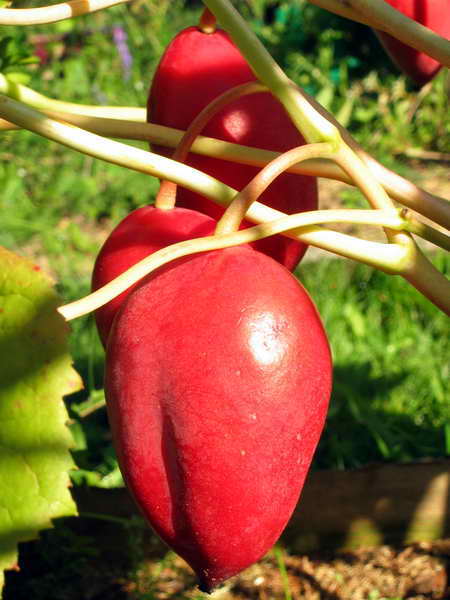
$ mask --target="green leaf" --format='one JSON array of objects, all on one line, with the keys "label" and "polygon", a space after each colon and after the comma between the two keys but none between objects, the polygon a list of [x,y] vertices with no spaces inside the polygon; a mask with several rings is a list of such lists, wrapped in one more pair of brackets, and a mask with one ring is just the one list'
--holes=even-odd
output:
[{"label": "green leaf", "polygon": [[81,388],[81,379],[72,367],[67,348],[67,325],[55,309],[60,301],[49,278],[30,262],[0,247],[0,514],[0,591],[3,584],[3,569],[17,568],[17,543],[37,538],[39,530],[52,526],[52,519],[76,514],[76,507],[69,491],[69,471],[74,466],[69,449],[74,443],[66,425],[68,417],[62,397]]}]

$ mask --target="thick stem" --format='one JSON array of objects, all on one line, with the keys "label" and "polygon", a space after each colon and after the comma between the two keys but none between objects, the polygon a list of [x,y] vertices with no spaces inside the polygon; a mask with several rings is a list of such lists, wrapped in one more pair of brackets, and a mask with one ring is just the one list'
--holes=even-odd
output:
[{"label": "thick stem", "polygon": [[94,12],[129,1],[131,0],[69,0],[71,1],[44,7],[25,9],[20,9],[0,8],[0,25],[31,25],[52,23]]},{"label": "thick stem", "polygon": [[[265,91],[267,90],[260,82],[249,82],[234,87],[224,92],[212,101],[195,117],[182,137],[173,154],[171,159],[184,163],[187,159],[191,147],[196,138],[211,119],[221,110],[230,103],[244,96]],[[162,182],[155,201],[155,207],[166,210],[174,207],[176,202],[176,196],[177,186],[168,182]]]},{"label": "thick stem", "polygon": [[144,173],[150,174],[164,179],[168,179],[181,184],[195,192],[204,194],[219,203],[227,205],[235,195],[236,191],[208,175],[162,156],[107,139],[83,130],[72,125],[51,119],[45,115],[27,106],[0,94],[0,116],[8,120],[45,137],[88,155]]},{"label": "thick stem", "polygon": [[[236,195],[237,191],[207,175],[197,170],[163,157],[101,137],[65,123],[54,120],[27,106],[0,95],[0,115],[21,126],[54,141],[61,143],[73,149],[103,160],[162,178],[171,180],[207,197],[226,207]],[[307,244],[312,245],[356,259],[366,253],[368,264],[373,264],[368,246],[369,242],[360,242],[365,245],[353,252],[354,244],[349,244],[349,236],[317,228],[300,234],[285,234]],[[287,215],[255,201],[246,216],[251,221],[258,223],[270,222]],[[379,248],[379,243],[374,256],[384,256],[384,250]],[[387,250],[386,261],[392,262],[392,250]]]},{"label": "thick stem", "polygon": [[241,223],[250,207],[276,178],[292,166],[308,159],[321,157],[331,159],[333,158],[333,148],[331,144],[321,143],[323,144],[311,144],[295,148],[286,152],[279,156],[263,168],[237,195],[222,216],[217,225],[216,230],[216,234],[226,234],[238,230]]},{"label": "thick stem", "polygon": [[[43,109],[47,115],[63,120],[98,134],[108,137],[150,141],[158,145],[176,147],[180,142],[183,132],[163,126],[146,123],[146,110],[134,107],[98,107],[58,101],[44,96],[25,86],[10,82],[0,73],[0,92],[34,107]],[[425,191],[382,165],[365,152],[339,123],[322,107],[304,92],[299,90],[326,118],[331,120],[339,129],[344,139],[360,157],[392,198],[450,230],[450,203],[446,200]],[[275,152],[242,146],[205,137],[197,137],[192,146],[191,151],[199,154],[255,166],[263,166],[278,156]],[[322,160],[317,161],[311,160],[292,167],[290,172],[334,179],[351,184],[351,178],[340,168],[330,161]],[[3,122],[0,126],[3,130],[8,129],[18,129],[17,125]]]},{"label": "thick stem", "polygon": [[0,73],[0,92],[15,100],[25,103],[35,108],[47,111],[58,111],[66,113],[71,113],[75,115],[87,115],[93,117],[124,119],[131,121],[142,122],[146,122],[146,113],[145,109],[136,107],[131,107],[93,106],[61,101],[53,99],[41,94],[26,86],[13,82]]},{"label": "thick stem", "polygon": [[406,213],[405,218],[407,218],[407,225],[406,230],[410,233],[412,233],[450,252],[450,236],[410,216],[409,217]]},{"label": "thick stem", "polygon": [[214,13],[220,23],[227,31],[250,65],[259,80],[267,86],[280,101],[307,142],[312,143],[326,141],[337,141],[339,137],[336,127],[316,111],[298,92],[291,84],[289,79],[248,26],[245,21],[228,0],[204,0],[205,5]]},{"label": "thick stem", "polygon": [[[145,119],[145,109],[122,107],[92,107],[67,103],[75,107],[80,114],[44,109],[46,115],[76,125],[96,134],[109,137],[147,141],[163,146],[177,147],[183,135],[182,131],[158,125],[139,122]],[[443,227],[450,228],[450,205],[449,201],[426,191],[383,166],[364,151],[352,140],[354,149],[386,191],[394,200],[432,220]],[[230,143],[199,135],[193,143],[191,151],[198,154],[245,164],[262,167],[280,154],[274,152]],[[351,185],[351,179],[341,168],[329,161],[320,159],[306,161],[290,168],[288,172],[334,179]],[[136,111],[136,121],[123,120],[123,116],[114,118],[95,117],[95,112],[104,110]],[[5,130],[20,129],[19,125],[3,120],[0,123],[0,129]],[[28,96],[25,101],[32,106],[37,106]],[[351,139],[347,133],[347,143]],[[33,93],[33,90],[20,86]],[[0,74],[0,91],[2,78]]]},{"label": "thick stem", "polygon": [[450,67],[450,42],[426,27],[407,17],[384,1],[376,0],[308,0],[309,2],[336,14],[386,32],[408,45],[434,58],[444,66]]},{"label": "thick stem", "polygon": [[450,316],[450,281],[441,273],[432,264],[414,244],[414,248],[407,260],[405,265],[402,269],[401,275],[422,294],[426,297],[445,313]]},{"label": "thick stem", "polygon": [[[68,320],[81,316],[99,308],[124,291],[157,268],[178,258],[196,253],[225,248],[258,240],[290,229],[294,230],[291,236],[300,237],[300,228],[306,228],[306,238],[310,230],[314,233],[314,225],[340,221],[376,224],[401,229],[405,223],[397,211],[358,211],[354,210],[338,211],[327,211],[314,211],[287,216],[280,220],[224,235],[216,235],[179,242],[156,252],[142,260],[103,287],[86,297],[59,308],[59,312]],[[339,254],[355,259],[388,272],[397,272],[398,268],[405,260],[405,250],[395,245],[364,241],[356,238],[335,232],[328,231]]]}]

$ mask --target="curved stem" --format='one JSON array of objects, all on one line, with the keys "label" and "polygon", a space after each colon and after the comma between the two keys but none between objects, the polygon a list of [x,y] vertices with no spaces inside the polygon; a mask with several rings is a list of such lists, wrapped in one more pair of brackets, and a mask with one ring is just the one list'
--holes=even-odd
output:
[{"label": "curved stem", "polygon": [[[122,107],[94,107],[72,104],[80,114],[45,109],[45,115],[76,125],[94,133],[108,137],[149,141],[161,146],[176,147],[183,135],[183,131],[159,125],[139,122],[145,119],[145,109]],[[388,169],[365,152],[353,141],[354,150],[364,161],[372,173],[379,181],[391,198],[443,226],[450,230],[450,201],[428,192]],[[277,157],[279,153],[231,143],[204,136],[197,136],[190,150],[198,154],[254,166],[263,166]],[[290,167],[289,172],[333,179],[352,185],[351,179],[340,167],[327,160],[320,159],[306,161]],[[113,118],[96,117],[92,114],[103,110],[136,111],[136,121],[123,120],[123,115]],[[3,120],[0,123],[0,130],[8,130],[21,129],[19,125]],[[36,106],[27,95],[26,102],[32,106]],[[24,86],[20,87],[35,93]],[[2,78],[0,74],[0,92]],[[53,101],[43,96],[45,100]]]},{"label": "curved stem", "polygon": [[[209,198],[226,207],[236,195],[237,191],[207,175],[197,170],[176,162],[170,159],[113,141],[101,137],[65,123],[50,119],[41,113],[11,99],[0,95],[0,115],[15,123],[40,135],[97,158],[165,179],[169,179]],[[384,265],[383,269],[391,268],[395,270],[395,264],[392,257],[394,250],[390,249],[386,250],[377,243],[376,250],[370,249],[370,242],[350,241],[354,238],[335,232],[317,228],[299,234],[285,234],[308,244],[360,260],[363,255],[367,264],[375,264],[380,256],[386,265],[393,264],[392,268]],[[276,220],[286,215],[278,211],[255,201],[247,213],[248,220],[258,223],[264,223]]]},{"label": "curved stem", "polygon": [[432,243],[450,252],[450,236],[422,222],[407,214],[404,215],[407,220],[407,224],[406,231],[415,234]]},{"label": "curved stem", "polygon": [[42,109],[48,111],[57,111],[70,113],[76,115],[87,115],[93,117],[102,117],[122,119],[139,122],[146,121],[146,113],[145,109],[134,107],[125,107],[97,106],[85,105],[57,100],[53,99],[41,94],[26,86],[11,81],[7,77],[0,73],[0,92],[15,100],[22,102],[38,109]]},{"label": "curved stem", "polygon": [[204,0],[204,4],[212,11],[229,34],[254,71],[258,79],[267,86],[283,105],[294,123],[308,143],[327,141],[333,142],[340,138],[336,127],[325,118],[307,101],[297,91],[291,84],[289,79],[248,26],[246,22],[228,0]]},{"label": "curved stem", "polygon": [[434,58],[443,65],[450,67],[450,42],[426,27],[407,17],[395,9],[386,2],[377,0],[333,0],[308,0],[309,2],[336,14],[386,32],[408,45]]},{"label": "curved stem", "polygon": [[[284,217],[280,220],[224,235],[216,235],[180,242],[157,251],[139,262],[103,287],[86,297],[61,307],[58,310],[68,321],[97,309],[111,300],[157,268],[175,259],[195,253],[219,249],[247,243],[292,229],[294,237],[301,236],[299,228],[309,228],[320,223],[340,221],[377,224],[400,229],[405,225],[398,211],[376,211],[372,210],[360,211],[353,210],[339,211],[312,211]],[[334,234],[340,254],[380,268],[388,272],[397,272],[397,266],[405,260],[404,250],[396,245],[368,242],[335,232],[328,232]]]},{"label": "curved stem", "polygon": [[[158,145],[176,147],[182,138],[182,131],[158,125],[146,123],[146,109],[134,107],[98,107],[58,101],[44,96],[25,86],[8,81],[4,76],[0,74],[0,91],[15,99],[44,110],[46,114],[84,128],[94,133],[108,137],[150,141]],[[299,90],[325,117],[333,121],[346,141],[366,164],[371,172],[383,186],[390,197],[450,230],[450,202],[426,191],[386,168],[365,152],[337,121],[311,97]],[[275,152],[229,143],[206,137],[197,137],[192,146],[191,151],[199,154],[255,166],[263,166],[278,156]],[[288,170],[295,173],[329,178],[352,184],[351,178],[339,167],[330,161],[322,160],[309,160],[294,166]],[[2,130],[17,129],[17,125],[3,121],[0,126]]]},{"label": "curved stem", "polygon": [[401,275],[423,295],[426,297],[445,313],[450,316],[450,281],[439,271],[433,265],[414,244],[414,249],[406,263],[402,269]]},{"label": "curved stem", "polygon": [[71,148],[97,158],[142,172],[179,183],[196,192],[206,195],[218,203],[227,205],[235,195],[236,191],[208,175],[162,156],[107,139],[69,124],[52,119],[41,113],[27,106],[0,94],[0,116],[12,122],[52,140],[63,144]]},{"label": "curved stem", "polygon": [[275,179],[293,165],[308,159],[321,157],[333,159],[333,148],[331,144],[323,143],[321,144],[311,144],[304,146],[297,147],[282,154],[268,164],[239,192],[220,219],[215,230],[215,234],[225,234],[234,232],[238,229],[249,208]]},{"label": "curved stem", "polygon": [[[344,170],[354,183],[363,193],[366,197],[370,205],[374,208],[393,208],[393,203],[384,189],[374,177],[366,178],[365,175],[366,166],[360,158],[347,146],[343,146],[335,153],[335,159],[338,165]],[[365,165],[361,170],[361,163]]]},{"label": "curved stem", "polygon": [[[237,99],[247,95],[266,91],[266,89],[261,83],[253,81],[238,85],[226,91],[213,100],[204,108],[200,112],[193,120],[179,142],[171,158],[184,164],[186,160],[192,145],[196,138],[211,119],[221,110],[230,103]],[[176,192],[177,186],[171,182],[162,182],[155,201],[155,207],[165,210],[173,208],[176,202]]]},{"label": "curved stem", "polygon": [[[370,195],[369,199],[374,206],[390,205],[391,201],[385,191],[372,175],[364,162],[360,160],[351,146],[346,147],[347,142],[341,129],[336,124],[334,119],[330,119],[303,93],[291,82],[262,45],[247,25],[245,21],[233,7],[228,0],[204,0],[206,4],[212,11],[227,30],[259,78],[284,105],[293,122],[303,134],[306,140],[311,143],[324,141],[334,144],[341,161],[345,162],[345,170],[351,174],[352,179],[356,182],[364,182],[364,188]],[[395,235],[385,231],[388,237],[400,241],[406,244],[408,235],[404,233]]]},{"label": "curved stem", "polygon": [[31,25],[52,23],[63,20],[94,12],[119,4],[130,1],[128,0],[70,0],[70,1],[44,7],[25,9],[0,8],[0,25]]},{"label": "curved stem", "polygon": [[[360,157],[348,146],[344,142],[337,150],[334,157],[339,166],[346,171],[353,181],[365,195],[370,204],[374,208],[392,208],[394,204],[378,181],[369,171],[371,176],[367,177],[368,170],[366,165]],[[389,241],[402,244],[408,246],[408,240],[409,234],[403,232],[398,233],[385,229],[386,235]],[[409,243],[413,243],[411,239]]]}]

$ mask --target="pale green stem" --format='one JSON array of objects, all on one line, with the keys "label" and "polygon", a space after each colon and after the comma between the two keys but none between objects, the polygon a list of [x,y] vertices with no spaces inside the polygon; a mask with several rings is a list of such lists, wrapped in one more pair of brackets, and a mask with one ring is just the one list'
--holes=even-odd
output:
[{"label": "pale green stem", "polygon": [[282,70],[248,26],[245,21],[228,0],[204,0],[205,5],[214,13],[220,23],[227,31],[250,65],[258,79],[267,86],[283,105],[294,123],[308,143],[327,141],[336,142],[340,137],[336,127],[321,115],[300,95]]},{"label": "pale green stem", "polygon": [[0,25],[31,25],[52,23],[98,11],[131,0],[72,0],[70,1],[44,7],[25,9],[0,8]]},{"label": "pale green stem", "polygon": [[[205,0],[205,3],[215,15],[228,32],[259,78],[283,104],[294,123],[303,134],[307,142],[316,142],[327,141],[333,143],[339,156],[340,166],[346,165],[345,169],[354,180],[364,182],[364,190],[370,194],[369,199],[372,205],[377,207],[389,205],[391,201],[382,187],[371,174],[364,162],[359,159],[350,147],[346,147],[340,129],[323,114],[288,78],[272,58],[250,29],[244,20],[228,0]],[[408,234],[399,234],[394,240],[406,245]],[[391,237],[390,233],[386,231],[387,236]]]},{"label": "pale green stem", "polygon": [[[178,144],[172,156],[172,159],[183,163],[187,158],[191,147],[196,138],[211,119],[221,110],[230,103],[239,98],[267,90],[261,83],[252,81],[234,87],[226,91],[213,100],[205,107],[198,114],[191,123]],[[177,186],[173,182],[163,181],[161,185],[155,201],[155,206],[164,210],[168,210],[174,207],[176,202],[176,194]]]},{"label": "pale green stem", "polygon": [[408,45],[432,57],[445,66],[450,67],[450,41],[440,36],[430,29],[407,17],[387,3],[381,0],[309,0],[310,3],[350,19],[369,25],[374,28],[384,31]]},{"label": "pale green stem", "polygon": [[28,87],[11,81],[7,77],[0,73],[0,92],[16,100],[30,105],[35,108],[47,111],[55,111],[71,113],[75,115],[84,115],[96,117],[123,119],[140,122],[146,120],[146,113],[145,109],[136,107],[120,107],[104,106],[100,107],[96,106],[84,105],[52,99],[35,91]]},{"label": "pale green stem", "polygon": [[[308,238],[309,230],[314,234],[317,223],[345,222],[375,224],[400,229],[404,228],[404,221],[397,210],[386,211],[370,210],[363,211],[353,210],[327,210],[323,211],[313,211],[287,216],[279,220],[224,235],[216,235],[184,241],[161,249],[142,260],[103,287],[86,297],[61,307],[58,309],[65,319],[70,320],[88,313],[101,307],[157,268],[178,258],[196,253],[219,249],[252,242],[284,231],[293,230],[292,236],[304,239],[299,233],[300,228],[306,228],[305,237]],[[406,261],[405,249],[394,244],[383,244],[365,241],[336,232],[321,230],[332,235],[341,255],[359,260],[388,272],[397,273],[399,266]]]},{"label": "pale green stem", "polygon": [[165,157],[107,139],[69,124],[54,120],[39,112],[23,104],[4,96],[0,95],[0,116],[21,126],[47,138],[94,157],[122,166],[128,167],[140,172],[149,174],[174,181],[195,192],[202,193],[220,203],[227,205],[235,195],[236,191],[208,175]]},{"label": "pale green stem", "polygon": [[[90,107],[83,105],[74,105],[81,114],[68,112],[58,112],[45,109],[47,115],[78,126],[100,135],[116,138],[150,141],[160,146],[175,147],[179,144],[183,134],[182,131],[158,125],[138,122],[145,119],[146,109],[124,107],[123,111],[136,111],[136,121],[89,116],[89,112],[113,109],[117,107]],[[450,205],[449,201],[424,190],[383,166],[357,146],[353,140],[354,149],[391,197],[398,202],[449,229],[450,225]],[[198,154],[254,166],[264,166],[280,154],[274,152],[230,143],[203,136],[198,136],[192,146],[191,151]],[[291,173],[323,177],[337,180],[351,185],[351,179],[341,168],[329,161],[321,160],[308,160],[289,169]],[[20,126],[0,119],[0,130],[20,129]]]},{"label": "pale green stem", "polygon": [[[13,98],[42,109],[49,115],[108,137],[150,141],[158,145],[175,147],[180,143],[183,133],[179,130],[146,123],[146,112],[145,108],[129,107],[98,107],[58,101],[44,96],[25,86],[10,82],[0,73],[0,91]],[[364,151],[340,124],[311,97],[300,89],[298,91],[326,118],[332,121],[348,144],[366,164],[371,172],[383,186],[391,198],[420,213],[444,227],[450,229],[450,203],[444,199],[429,193],[383,166]],[[194,143],[191,150],[196,153],[255,166],[263,166],[278,156],[278,153],[229,143],[205,137],[198,137]],[[351,184],[351,178],[336,165],[329,161],[321,160],[317,161],[311,160],[290,168],[290,172],[334,179]],[[20,126],[3,121],[0,125],[0,129],[18,128]]]},{"label": "pale green stem", "polygon": [[450,252],[450,236],[406,214],[407,224],[406,231],[415,234],[432,243]]},{"label": "pale green stem", "polygon": [[378,180],[393,199],[407,207],[419,213],[447,229],[450,229],[450,201],[430,193],[385,167],[361,149],[360,148],[358,154],[366,164],[372,173]]},{"label": "pale green stem", "polygon": [[366,174],[367,168],[365,164],[348,146],[344,145],[339,148],[334,157],[337,164],[343,169],[365,196],[369,203],[374,208],[392,208],[393,204],[387,193],[377,180],[373,177],[366,178]]},{"label": "pale green stem", "polygon": [[432,264],[414,244],[414,248],[401,270],[401,275],[422,294],[445,313],[450,316],[450,281],[441,273]]},{"label": "pale green stem", "polygon": [[276,178],[292,166],[308,159],[321,157],[332,159],[334,154],[332,144],[322,143],[320,144],[311,144],[295,148],[284,153],[279,156],[267,165],[239,192],[220,219],[215,230],[216,234],[227,234],[237,230],[250,207]]},{"label": "pale green stem", "polygon": [[[199,171],[161,156],[106,139],[73,126],[51,119],[31,108],[6,97],[0,95],[0,116],[47,138],[97,158],[165,179],[169,179],[195,192],[200,193],[225,207],[230,203],[237,191]],[[391,268],[395,271],[395,261],[392,257],[395,250],[390,249],[386,252],[377,245],[378,252],[372,256],[371,252],[375,252],[370,243],[357,240],[348,242],[354,238],[338,233],[317,228],[300,234],[285,234],[307,244],[316,246],[358,260],[363,257],[364,262],[374,265],[378,263],[378,255],[383,265],[393,264]],[[248,220],[258,223],[267,223],[286,216],[281,212],[259,203],[255,202],[247,213]]]}]

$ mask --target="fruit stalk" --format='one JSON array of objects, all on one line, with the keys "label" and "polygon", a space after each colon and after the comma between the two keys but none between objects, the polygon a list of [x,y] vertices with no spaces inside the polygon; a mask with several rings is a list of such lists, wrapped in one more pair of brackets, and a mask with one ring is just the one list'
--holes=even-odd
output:
[{"label": "fruit stalk", "polygon": [[[213,116],[214,116],[224,107],[235,100],[244,96],[267,90],[262,84],[256,81],[252,81],[237,86],[231,89],[226,91],[208,104],[192,121],[179,142],[172,156],[172,159],[184,163],[187,158],[192,145],[200,133]],[[161,182],[161,186],[155,200],[155,206],[166,210],[174,207],[176,200],[176,193],[177,185],[166,180]]]},{"label": "fruit stalk", "polygon": [[338,142],[339,135],[334,125],[321,115],[299,94],[286,75],[249,28],[246,22],[228,0],[204,0],[205,5],[213,12],[248,62],[258,79],[268,87],[284,106],[292,120],[307,142],[312,143],[325,141]]},{"label": "fruit stalk", "polygon": [[[108,137],[150,141],[160,146],[175,147],[180,143],[183,132],[169,127],[146,123],[146,112],[145,108],[125,107],[97,107],[63,102],[58,110],[60,101],[46,97],[25,86],[17,84],[8,84],[6,78],[0,74],[0,92],[35,108],[40,108],[48,116],[88,130],[96,134]],[[392,199],[445,227],[450,229],[450,203],[445,199],[430,193],[383,166],[363,150],[341,126],[341,132],[347,142],[364,161],[371,172],[383,186]],[[193,144],[191,151],[202,156],[208,156],[254,166],[263,166],[275,158],[278,153],[216,140],[205,136],[199,136]],[[325,177],[352,184],[351,178],[336,165],[324,160],[317,161],[311,160],[292,167],[289,172],[300,174]],[[21,128],[20,125],[3,120],[1,126],[4,130]],[[332,116],[320,106],[324,115],[331,120]],[[134,115],[134,120],[129,120]]]},{"label": "fruit stalk", "polygon": [[386,32],[406,44],[432,57],[442,64],[450,68],[450,42],[446,40],[429,29],[406,17],[394,9],[385,2],[378,0],[348,0],[344,3],[340,0],[308,0],[309,2],[336,14]]},{"label": "fruit stalk", "polygon": [[238,193],[219,220],[216,230],[216,234],[227,234],[236,231],[239,227],[251,205],[255,202],[273,181],[293,165],[312,158],[327,158],[332,160],[334,154],[331,144],[322,143],[320,144],[310,144],[293,149],[284,153],[269,163]]},{"label": "fruit stalk", "polygon": [[95,12],[119,4],[130,1],[131,0],[70,0],[70,1],[44,7],[25,9],[0,8],[0,25],[31,25],[52,23]]},{"label": "fruit stalk", "polygon": [[288,216],[260,225],[228,234],[214,235],[181,242],[164,248],[143,259],[108,284],[84,298],[77,300],[58,309],[67,321],[96,310],[126,290],[154,270],[173,260],[195,253],[210,251],[248,243],[268,236],[290,231],[293,237],[303,239],[308,243],[313,239],[319,247],[327,249],[328,244],[333,245],[333,251],[343,256],[361,261],[371,266],[375,266],[388,273],[397,274],[407,258],[408,250],[396,244],[385,244],[361,240],[348,235],[319,228],[317,224],[344,222],[362,223],[382,226],[400,230],[405,227],[405,222],[398,210],[319,210]]}]

